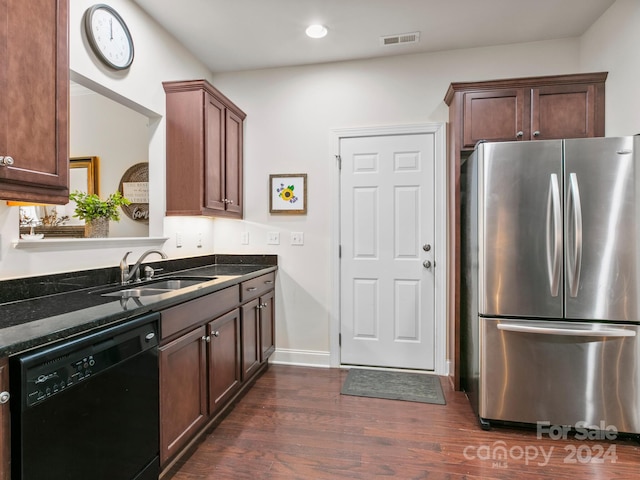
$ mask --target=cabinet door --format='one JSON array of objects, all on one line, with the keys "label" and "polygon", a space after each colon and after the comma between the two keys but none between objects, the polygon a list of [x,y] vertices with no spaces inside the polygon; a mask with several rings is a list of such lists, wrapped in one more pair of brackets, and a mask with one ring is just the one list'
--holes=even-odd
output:
[{"label": "cabinet door", "polygon": [[227,211],[241,218],[243,213],[242,200],[243,191],[242,189],[243,181],[243,120],[237,115],[227,108],[226,115],[226,155],[225,180],[225,202]]},{"label": "cabinet door", "polygon": [[63,204],[68,202],[68,103],[69,81],[68,65],[69,61],[68,44],[68,0],[7,0],[0,3],[0,50],[2,57],[0,70],[0,157],[11,157],[13,165],[0,166],[0,198],[6,199]]},{"label": "cabinet door", "polygon": [[241,378],[240,354],[241,350],[240,335],[240,310],[236,309],[210,323],[208,328],[209,346],[209,411],[211,415],[226,403],[233,396],[240,384]]},{"label": "cabinet door", "polygon": [[168,459],[177,452],[197,433],[207,420],[207,395],[205,326],[203,326],[159,348],[160,376],[160,463],[165,464]]},{"label": "cabinet door", "polygon": [[205,93],[205,128],[206,136],[204,145],[205,153],[204,183],[205,193],[205,207],[209,209],[222,211],[225,210],[225,134],[226,112],[226,107],[212,95]]},{"label": "cabinet door", "polygon": [[581,138],[599,136],[596,132],[596,85],[578,84],[580,85],[561,85],[543,86],[531,89],[531,139],[550,139]]},{"label": "cabinet door", "polygon": [[[8,401],[4,403],[0,403],[0,480],[10,480],[10,441],[9,404]],[[8,393],[9,389],[9,372],[7,359],[0,359],[0,393]]]},{"label": "cabinet door", "polygon": [[494,141],[506,141],[521,140],[529,137],[528,125],[525,125],[524,119],[528,117],[529,98],[525,99],[524,89],[496,89],[498,90],[468,92],[464,94],[463,113],[463,149],[473,149],[479,140]]},{"label": "cabinet door", "polygon": [[260,340],[259,317],[259,299],[254,299],[241,307],[242,335],[242,373],[243,381],[247,380],[260,366]]},{"label": "cabinet door", "polygon": [[261,362],[267,361],[269,356],[275,351],[275,327],[274,323],[275,317],[274,291],[272,290],[260,297],[260,326],[261,348]]}]

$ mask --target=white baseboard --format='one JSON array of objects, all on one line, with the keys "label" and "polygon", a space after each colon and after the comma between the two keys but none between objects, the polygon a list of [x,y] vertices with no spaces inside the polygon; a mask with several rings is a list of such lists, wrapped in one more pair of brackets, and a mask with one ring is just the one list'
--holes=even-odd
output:
[{"label": "white baseboard", "polygon": [[330,363],[329,352],[317,351],[296,350],[292,349],[277,349],[270,358],[269,362],[273,364],[279,364],[303,366],[330,368]]}]

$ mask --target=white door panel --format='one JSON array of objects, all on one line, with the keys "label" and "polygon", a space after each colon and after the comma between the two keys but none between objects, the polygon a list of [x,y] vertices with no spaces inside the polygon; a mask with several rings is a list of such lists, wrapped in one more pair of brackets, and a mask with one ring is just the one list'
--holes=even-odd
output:
[{"label": "white door panel", "polygon": [[421,246],[434,243],[434,138],[429,133],[340,138],[341,174],[341,292],[340,296],[341,340],[341,363],[374,366],[434,370],[434,282],[433,269],[422,266],[425,260],[433,261],[433,249],[426,251]]}]

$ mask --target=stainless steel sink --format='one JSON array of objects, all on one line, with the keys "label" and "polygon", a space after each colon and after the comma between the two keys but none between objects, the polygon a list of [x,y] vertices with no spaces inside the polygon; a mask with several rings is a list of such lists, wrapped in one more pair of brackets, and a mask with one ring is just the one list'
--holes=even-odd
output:
[{"label": "stainless steel sink", "polygon": [[97,293],[103,296],[126,298],[157,295],[174,291],[200,284],[214,279],[217,277],[169,277],[171,278],[160,279],[142,284],[138,285],[128,285],[122,286],[117,289],[102,290],[92,293]]}]

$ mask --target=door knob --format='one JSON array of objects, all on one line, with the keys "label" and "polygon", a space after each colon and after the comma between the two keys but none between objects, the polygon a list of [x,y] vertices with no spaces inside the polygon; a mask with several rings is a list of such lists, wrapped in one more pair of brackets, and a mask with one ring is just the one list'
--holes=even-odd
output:
[{"label": "door knob", "polygon": [[422,248],[423,248],[423,250],[427,252],[431,250],[431,245],[429,244],[424,244]]},{"label": "door knob", "polygon": [[428,269],[431,268],[432,264],[431,261],[427,260],[426,259],[423,263],[423,267]]}]

